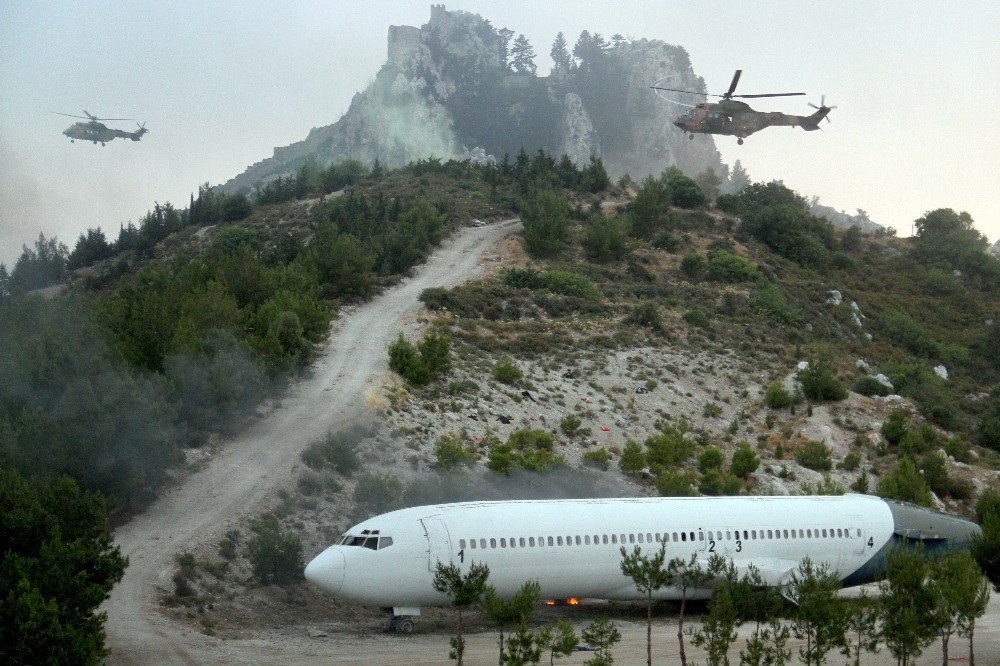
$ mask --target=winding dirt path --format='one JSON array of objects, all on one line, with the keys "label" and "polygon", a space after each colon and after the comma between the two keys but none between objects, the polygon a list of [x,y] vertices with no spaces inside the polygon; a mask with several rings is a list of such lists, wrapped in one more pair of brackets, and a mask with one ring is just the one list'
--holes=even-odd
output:
[{"label": "winding dirt path", "polygon": [[[482,227],[462,229],[442,245],[416,273],[378,297],[337,320],[312,370],[313,374],[294,385],[282,399],[281,406],[230,443],[203,468],[161,497],[148,510],[117,530],[114,538],[130,562],[124,576],[102,608],[108,615],[106,624],[112,664],[234,663],[255,661],[261,647],[276,657],[283,650],[269,641],[221,641],[198,633],[171,621],[158,612],[158,596],[171,589],[175,555],[220,538],[229,529],[244,526],[269,498],[271,491],[288,485],[302,449],[319,437],[347,424],[365,412],[364,395],[387,369],[386,349],[390,341],[418,309],[417,295],[426,287],[455,285],[474,277],[482,268],[483,255],[500,240],[518,228],[517,219]],[[306,656],[292,650],[286,663],[294,663]]]}]

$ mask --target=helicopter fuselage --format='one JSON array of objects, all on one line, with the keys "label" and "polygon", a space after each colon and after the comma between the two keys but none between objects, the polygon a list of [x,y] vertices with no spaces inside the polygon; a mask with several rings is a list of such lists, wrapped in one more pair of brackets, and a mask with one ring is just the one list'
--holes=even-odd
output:
[{"label": "helicopter fuselage", "polygon": [[738,137],[741,144],[746,137],[769,126],[798,126],[808,131],[816,130],[820,120],[830,112],[825,106],[811,116],[801,116],[786,114],[779,112],[762,112],[754,110],[747,103],[728,99],[717,103],[700,103],[673,121],[674,125],[690,134],[692,139],[696,133],[730,135]]},{"label": "helicopter fuselage", "polygon": [[129,132],[109,128],[102,123],[94,121],[88,122],[77,122],[62,132],[72,141],[78,140],[104,144],[116,138],[127,138],[138,142],[146,130],[142,128],[135,132]]}]

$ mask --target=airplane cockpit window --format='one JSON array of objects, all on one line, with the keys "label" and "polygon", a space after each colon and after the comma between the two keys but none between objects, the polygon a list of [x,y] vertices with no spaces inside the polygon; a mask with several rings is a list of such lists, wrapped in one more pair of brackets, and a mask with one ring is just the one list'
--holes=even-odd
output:
[{"label": "airplane cockpit window", "polygon": [[379,537],[379,530],[362,530],[360,534],[355,535],[349,534],[345,534],[340,545],[347,546],[363,547],[372,550],[376,550],[391,546],[393,542],[391,537]]}]

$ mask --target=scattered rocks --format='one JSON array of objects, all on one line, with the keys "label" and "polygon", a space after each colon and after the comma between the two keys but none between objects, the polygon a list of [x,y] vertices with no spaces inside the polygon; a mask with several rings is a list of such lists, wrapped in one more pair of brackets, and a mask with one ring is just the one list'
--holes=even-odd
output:
[{"label": "scattered rocks", "polygon": [[947,369],[944,365],[939,365],[933,368],[934,373],[942,379],[947,381],[949,376]]},{"label": "scattered rocks", "polygon": [[827,303],[832,305],[837,306],[841,305],[843,301],[843,296],[839,290],[831,290],[827,292],[828,294]]}]

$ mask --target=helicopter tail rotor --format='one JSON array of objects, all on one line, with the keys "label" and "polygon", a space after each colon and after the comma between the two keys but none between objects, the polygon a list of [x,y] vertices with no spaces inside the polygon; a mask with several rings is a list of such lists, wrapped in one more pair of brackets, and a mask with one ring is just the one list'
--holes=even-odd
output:
[{"label": "helicopter tail rotor", "polygon": [[821,102],[819,106],[809,103],[809,106],[817,110],[815,113],[801,118],[800,126],[807,131],[812,131],[820,129],[819,124],[821,120],[825,119],[830,122],[829,114],[831,110],[836,108],[836,106],[827,106],[825,103],[825,95],[821,97]]},{"label": "helicopter tail rotor", "polygon": [[828,115],[830,111],[837,108],[836,106],[831,106],[827,107],[825,104],[825,95],[821,95],[821,103],[819,107],[811,103],[808,103],[809,106],[815,109],[819,112],[826,112],[821,116],[829,122],[832,122]]}]

